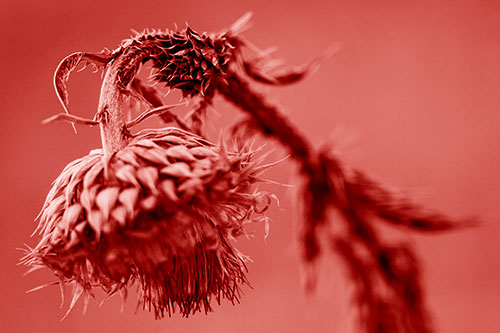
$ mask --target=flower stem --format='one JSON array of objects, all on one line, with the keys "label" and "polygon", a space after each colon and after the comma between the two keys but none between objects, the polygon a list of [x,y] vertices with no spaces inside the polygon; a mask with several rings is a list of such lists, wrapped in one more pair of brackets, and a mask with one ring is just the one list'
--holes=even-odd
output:
[{"label": "flower stem", "polygon": [[250,114],[257,122],[261,131],[266,135],[274,138],[290,150],[292,157],[300,161],[306,169],[314,163],[314,151],[309,142],[287,118],[281,115],[276,107],[266,102],[263,97],[253,91],[247,82],[234,73],[232,73],[225,77],[225,81],[218,86],[219,90],[225,98],[239,107],[244,111]]},{"label": "flower stem", "polygon": [[127,56],[127,54],[123,54],[109,63],[105,75],[101,89],[100,97],[96,119],[100,124],[101,139],[105,156],[109,157],[117,151],[125,147],[128,143],[130,138],[130,134],[127,129],[124,114],[124,102],[125,96],[124,92],[128,83],[123,80],[124,67],[133,67],[137,68],[138,60]]}]

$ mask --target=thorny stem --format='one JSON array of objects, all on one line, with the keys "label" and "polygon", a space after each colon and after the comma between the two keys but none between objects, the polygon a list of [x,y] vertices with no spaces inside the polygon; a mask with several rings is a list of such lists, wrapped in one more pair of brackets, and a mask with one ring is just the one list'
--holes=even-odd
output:
[{"label": "thorny stem", "polygon": [[311,165],[313,157],[311,154],[312,150],[309,143],[286,118],[280,115],[276,107],[265,102],[257,93],[253,92],[248,83],[243,80],[234,73],[225,78],[227,83],[221,82],[219,86],[219,90],[225,98],[251,115],[258,123],[260,129],[267,135],[273,137],[278,140],[291,151],[293,157],[307,165]]},{"label": "thorny stem", "polygon": [[302,172],[307,176],[307,189],[315,198],[306,204],[306,214],[311,220],[304,233],[305,249],[305,260],[310,261],[316,258],[319,252],[318,242],[316,240],[315,226],[319,224],[324,220],[328,203],[334,200],[334,194],[329,179],[329,171],[341,175],[342,173],[341,166],[337,164],[335,160],[327,160],[331,164],[328,168],[324,163],[326,157],[316,151],[309,142],[287,118],[282,115],[276,107],[268,103],[257,93],[253,91],[248,83],[233,72],[227,76],[224,81],[219,84],[219,90],[225,98],[244,110],[258,123],[257,127],[266,135],[276,139],[291,151],[291,156],[301,164]]}]

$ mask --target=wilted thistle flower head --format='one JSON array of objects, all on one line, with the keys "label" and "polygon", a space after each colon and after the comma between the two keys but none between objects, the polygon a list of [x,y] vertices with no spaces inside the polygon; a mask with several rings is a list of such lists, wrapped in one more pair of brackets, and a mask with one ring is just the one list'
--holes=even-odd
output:
[{"label": "wilted thistle flower head", "polygon": [[43,237],[39,244],[26,255],[24,262],[33,266],[46,266],[55,272],[61,283],[76,282],[75,297],[92,295],[92,289],[97,286],[110,295],[117,292],[126,293],[127,287],[135,281],[140,285],[139,304],[161,317],[177,310],[184,316],[200,311],[211,311],[210,299],[226,298],[232,302],[238,301],[240,284],[245,283],[245,257],[230,243],[230,239],[244,233],[243,224],[253,220],[266,219],[262,214],[270,202],[270,196],[263,192],[250,192],[250,185],[262,169],[252,163],[253,152],[247,147],[233,152],[228,152],[191,133],[175,128],[144,130],[138,133],[125,148],[106,158],[101,149],[94,150],[88,155],[70,163],[55,181],[41,212],[38,230]]}]

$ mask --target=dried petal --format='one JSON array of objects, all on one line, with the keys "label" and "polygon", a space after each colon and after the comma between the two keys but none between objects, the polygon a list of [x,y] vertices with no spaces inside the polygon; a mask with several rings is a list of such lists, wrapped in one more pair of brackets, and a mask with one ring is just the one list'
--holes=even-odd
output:
[{"label": "dried petal", "polygon": [[58,196],[50,202],[49,206],[44,210],[42,215],[41,218],[42,221],[46,220],[49,217],[51,217],[62,211],[64,208],[64,200],[65,200],[64,196]]},{"label": "dried petal", "polygon": [[256,213],[262,213],[266,211],[269,207],[271,203],[271,198],[269,194],[265,192],[257,192],[255,196],[255,206],[254,208]]},{"label": "dried petal", "polygon": [[163,194],[165,194],[167,198],[176,203],[179,199],[176,192],[176,187],[174,181],[171,179],[165,179],[167,180],[163,180],[160,184],[160,190],[161,190]]},{"label": "dried petal", "polygon": [[124,228],[126,227],[127,215],[127,211],[125,207],[121,205],[117,206],[116,206],[111,213],[112,218],[117,222],[120,227]]},{"label": "dried petal", "polygon": [[41,229],[42,234],[43,232],[43,237],[47,236],[55,227],[57,222],[60,220],[61,216],[61,212],[59,212],[50,217],[48,221],[47,220],[43,221],[44,223],[43,227]]},{"label": "dried petal", "polygon": [[83,293],[84,292],[84,288],[78,283],[75,280],[74,285],[73,297],[72,299],[69,307],[66,313],[61,320],[64,320],[69,314],[76,304],[76,303]]},{"label": "dried petal", "polygon": [[162,150],[158,149],[159,150],[149,149],[136,149],[135,152],[137,155],[143,158],[148,161],[150,161],[156,164],[169,164],[169,162],[166,155]]},{"label": "dried petal", "polygon": [[158,170],[154,167],[146,167],[137,170],[137,177],[141,183],[141,184],[147,188],[153,193],[157,193],[157,188],[156,184],[158,181]]},{"label": "dried petal", "polygon": [[134,143],[134,146],[141,146],[150,149],[160,148],[159,146],[152,141],[151,140],[143,139],[145,140],[141,140]]},{"label": "dried petal", "polygon": [[90,226],[95,233],[95,241],[99,241],[103,226],[103,218],[101,212],[98,210],[94,209],[89,212],[87,217],[87,221]]},{"label": "dried petal", "polygon": [[80,196],[80,202],[84,208],[87,212],[91,211],[94,205],[97,192],[100,186],[98,185],[94,185],[93,187],[89,188],[84,188]]},{"label": "dried petal", "polygon": [[75,231],[79,234],[83,234],[84,230],[87,225],[88,224],[84,221],[83,221],[79,223],[74,227],[74,231]]},{"label": "dried petal", "polygon": [[181,138],[177,136],[171,135],[167,135],[162,138],[162,141],[164,141],[174,145],[181,145],[185,144],[185,141]]},{"label": "dried petal", "polygon": [[131,184],[137,187],[141,187],[140,186],[136,178],[136,172],[135,168],[130,165],[124,165],[124,166],[120,168],[115,172],[115,176],[120,180],[125,183]]},{"label": "dried petal", "polygon": [[194,147],[189,149],[190,153],[194,155],[194,156],[198,158],[213,157],[218,157],[218,154],[214,151],[212,149],[205,147],[201,146],[199,147]]},{"label": "dried petal", "polygon": [[64,212],[63,217],[61,223],[62,226],[66,236],[68,235],[69,230],[71,230],[76,223],[80,216],[83,209],[82,205],[81,205],[77,203],[76,204],[69,206]]},{"label": "dried petal", "polygon": [[94,183],[96,179],[103,170],[103,162],[99,161],[91,167],[87,172],[84,177],[83,184],[84,189],[91,187]]},{"label": "dried petal", "polygon": [[192,197],[196,194],[204,191],[203,182],[198,177],[194,177],[188,179],[181,184],[178,188],[178,191],[183,194],[182,195],[184,199],[188,199]]},{"label": "dried petal", "polygon": [[90,169],[92,165],[100,160],[101,156],[94,156],[90,158],[82,159],[82,163],[79,163],[79,167],[77,170],[77,172],[72,175],[68,185],[66,187],[65,192],[66,200],[69,204],[75,194],[75,190],[77,186],[81,183],[83,179],[83,175]]},{"label": "dried petal", "polygon": [[[79,240],[79,238],[78,233],[74,230],[72,230],[69,236],[69,240],[65,246],[65,250],[67,250],[78,244]],[[62,307],[62,304],[61,305]]]},{"label": "dried petal", "polygon": [[192,177],[194,176],[190,169],[189,165],[183,162],[176,162],[160,170],[160,173],[165,175],[177,178],[181,178]]},{"label": "dried petal", "polygon": [[140,167],[140,165],[138,161],[137,160],[136,156],[132,151],[128,149],[123,149],[125,150],[118,151],[116,156],[121,160],[130,166],[136,167]]},{"label": "dried petal", "polygon": [[127,211],[130,216],[134,215],[135,206],[137,202],[139,196],[140,190],[136,188],[127,188],[120,193],[118,199],[121,204],[125,207]]},{"label": "dried petal", "polygon": [[64,231],[63,231],[61,226],[57,225],[55,229],[53,230],[52,231],[50,239],[50,242],[53,244],[57,244],[62,239],[64,235]]},{"label": "dried petal", "polygon": [[107,235],[113,234],[116,230],[117,228],[117,224],[115,220],[111,219],[107,220],[106,220],[102,227],[102,232]]},{"label": "dried petal", "polygon": [[178,145],[167,149],[166,152],[167,156],[180,160],[188,162],[192,162],[196,160],[194,156],[192,155],[187,147],[183,145]]},{"label": "dried petal", "polygon": [[199,169],[197,170],[207,171],[211,173],[213,173],[213,169],[214,163],[209,159],[203,159],[196,161],[193,166],[193,169]]},{"label": "dried petal", "polygon": [[145,211],[150,211],[154,210],[157,204],[157,200],[156,196],[151,195],[146,198],[142,199],[140,204],[141,208]]},{"label": "dried petal", "polygon": [[105,221],[109,218],[109,213],[116,203],[120,189],[117,187],[109,187],[102,190],[97,194],[96,201],[97,206],[100,210]]}]

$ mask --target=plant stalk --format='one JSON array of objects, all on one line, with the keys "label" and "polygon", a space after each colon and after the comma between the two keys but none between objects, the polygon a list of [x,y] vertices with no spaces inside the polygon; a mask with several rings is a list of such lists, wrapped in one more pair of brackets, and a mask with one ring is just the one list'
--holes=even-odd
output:
[{"label": "plant stalk", "polygon": [[124,115],[125,95],[124,93],[128,82],[123,82],[123,67],[135,66],[137,68],[138,61],[134,61],[130,62],[131,59],[124,54],[117,58],[108,64],[104,79],[101,88],[100,97],[96,119],[100,124],[101,139],[105,157],[109,157],[114,153],[124,148],[128,143],[131,137],[126,126],[126,120]]}]

